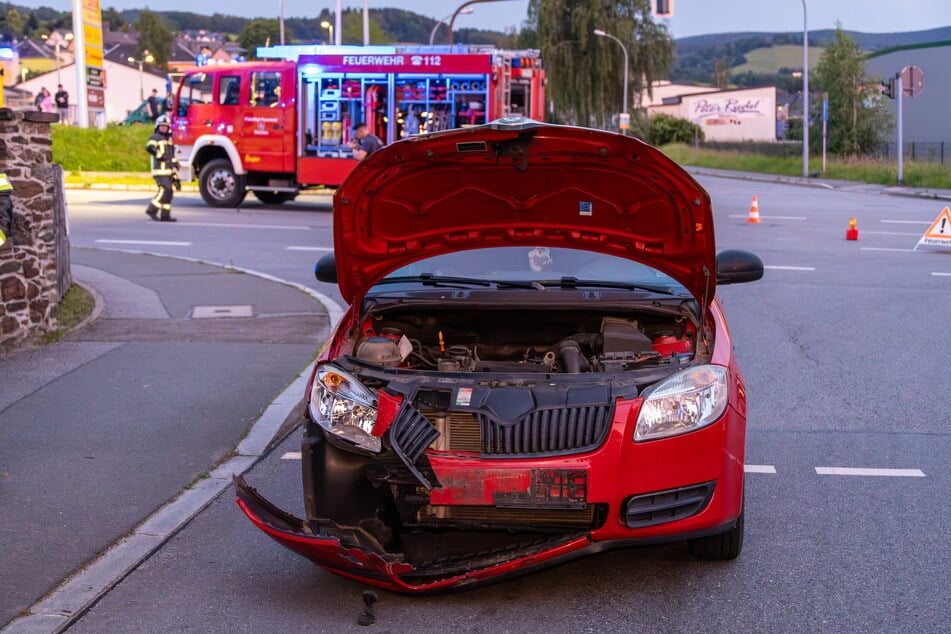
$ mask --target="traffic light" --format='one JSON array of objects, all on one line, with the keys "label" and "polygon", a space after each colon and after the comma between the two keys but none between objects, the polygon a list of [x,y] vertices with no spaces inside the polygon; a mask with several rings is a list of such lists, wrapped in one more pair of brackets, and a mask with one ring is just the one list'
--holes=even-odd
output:
[{"label": "traffic light", "polygon": [[883,89],[882,93],[886,96],[891,99],[895,99],[897,97],[896,86],[896,79],[897,78],[893,77],[882,83]]},{"label": "traffic light", "polygon": [[674,12],[674,0],[652,0],[652,12],[654,17],[669,18],[673,16]]}]

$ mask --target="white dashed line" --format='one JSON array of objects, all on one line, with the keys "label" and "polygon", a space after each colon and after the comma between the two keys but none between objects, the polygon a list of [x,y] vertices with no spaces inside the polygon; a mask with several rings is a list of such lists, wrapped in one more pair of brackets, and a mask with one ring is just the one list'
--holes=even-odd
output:
[{"label": "white dashed line", "polygon": [[931,223],[928,221],[922,221],[900,220],[884,220],[884,219],[880,222],[888,224],[903,224],[924,225],[928,225]]},{"label": "white dashed line", "polygon": [[816,473],[820,475],[872,476],[901,477],[925,477],[925,475],[920,469],[892,469],[870,468],[827,467],[815,467]]},{"label": "white dashed line", "polygon": [[769,265],[764,267],[765,269],[774,270],[804,271],[815,271],[814,267],[785,266],[776,265]]},{"label": "white dashed line", "polygon": [[282,460],[301,460],[302,456],[302,452],[285,452],[281,457]]},{"label": "white dashed line", "polygon": [[932,272],[931,275],[934,276],[938,276],[951,277],[951,273],[947,272]]},{"label": "white dashed line", "polygon": [[776,468],[772,465],[756,465],[746,464],[744,467],[744,472],[747,473],[772,474],[776,474]]},{"label": "white dashed line", "polygon": [[[787,220],[804,221],[808,219],[807,217],[789,216],[761,215],[760,218],[762,219],[777,220]],[[740,219],[748,217],[748,214],[735,214],[728,216],[731,218]]]},{"label": "white dashed line", "polygon": [[860,247],[860,250],[865,251],[879,251],[902,252],[913,252],[913,249],[886,248],[880,247]]},{"label": "white dashed line", "polygon": [[104,239],[98,239],[94,242],[102,244],[113,244],[136,245],[170,246],[191,246],[192,242],[162,241],[130,240]]},{"label": "white dashed line", "polygon": [[907,236],[920,237],[922,233],[918,232],[913,233],[905,232],[899,232],[877,231],[861,230],[860,233],[862,235],[871,235],[894,236]]},{"label": "white dashed line", "polygon": [[325,252],[331,252],[335,250],[331,247],[321,247],[299,246],[289,246],[284,248],[285,250],[294,251],[302,251]]},{"label": "white dashed line", "polygon": [[227,228],[267,229],[276,230],[312,230],[313,227],[302,225],[268,225],[232,223],[191,222],[187,222],[179,221],[178,226],[197,226],[204,227]]}]

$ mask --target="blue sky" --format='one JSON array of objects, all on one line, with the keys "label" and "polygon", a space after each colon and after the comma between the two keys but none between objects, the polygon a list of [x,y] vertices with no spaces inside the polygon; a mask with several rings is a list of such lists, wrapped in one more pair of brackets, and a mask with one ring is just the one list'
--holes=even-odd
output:
[{"label": "blue sky", "polygon": [[[674,38],[702,34],[741,31],[803,31],[803,0],[674,0],[675,16],[666,22]],[[922,30],[951,25],[951,0],[806,0],[809,30],[834,28],[837,20],[848,30],[879,33]],[[278,17],[282,0],[232,0],[226,2],[203,0],[100,0],[101,6],[122,9],[147,7],[156,10],[181,10],[210,15],[217,12],[246,17]],[[500,30],[508,26],[519,26],[527,14],[528,0],[501,0],[477,3],[472,14],[457,16],[456,27],[490,28]],[[446,2],[429,0],[366,0],[370,8],[398,7],[437,19],[444,18],[462,4],[463,0]],[[316,15],[324,8],[335,10],[337,0],[283,0],[284,17],[307,17]],[[73,3],[69,0],[21,0],[13,3],[25,6],[48,6],[62,11],[69,10]],[[341,7],[362,8],[361,0],[342,0]]]}]

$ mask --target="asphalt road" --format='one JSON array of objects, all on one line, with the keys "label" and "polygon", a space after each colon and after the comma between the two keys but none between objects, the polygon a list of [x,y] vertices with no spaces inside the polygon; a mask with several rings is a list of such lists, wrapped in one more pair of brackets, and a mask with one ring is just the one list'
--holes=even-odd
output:
[{"label": "asphalt road", "polygon": [[[700,177],[714,198],[718,248],[745,248],[759,253],[768,269],[762,282],[720,289],[749,391],[747,527],[744,553],[733,563],[697,562],[680,545],[614,552],[468,593],[412,599],[380,591],[375,631],[567,632],[598,631],[694,632],[698,631],[947,632],[951,591],[951,566],[946,534],[951,494],[948,387],[951,383],[951,253],[910,251],[945,203],[879,195],[873,187],[841,191]],[[362,585],[333,576],[276,545],[245,520],[227,491],[84,615],[69,631],[359,631]],[[194,196],[177,197],[175,226],[146,222],[141,194],[69,192],[73,245],[146,250],[231,263],[305,284],[339,301],[335,289],[312,280],[312,263],[331,243],[330,213],[325,204],[265,208],[252,202],[240,211],[208,209]],[[292,436],[247,475],[249,481],[280,506],[301,512],[299,462],[281,456],[298,448]],[[759,199],[762,224],[744,222],[754,193]],[[858,218],[859,242],[843,240],[849,217]],[[841,469],[864,469],[855,476]]]}]

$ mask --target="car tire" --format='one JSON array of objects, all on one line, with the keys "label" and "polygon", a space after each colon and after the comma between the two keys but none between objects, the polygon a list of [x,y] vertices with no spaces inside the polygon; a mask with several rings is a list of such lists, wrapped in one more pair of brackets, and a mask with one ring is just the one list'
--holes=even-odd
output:
[{"label": "car tire", "polygon": [[199,175],[199,187],[202,198],[209,205],[215,207],[235,207],[243,201],[246,195],[243,175],[236,174],[231,163],[228,159],[215,159],[201,167]]},{"label": "car tire", "polygon": [[695,557],[706,560],[731,560],[737,558],[742,551],[744,528],[744,512],[742,508],[734,527],[725,532],[688,541],[689,552]]},{"label": "car tire", "polygon": [[297,192],[271,191],[260,191],[256,190],[252,192],[256,198],[263,203],[268,204],[273,204],[277,205],[294,200],[297,196]]}]

